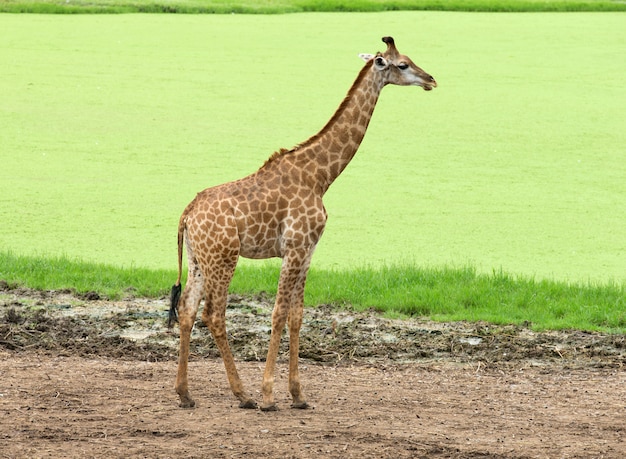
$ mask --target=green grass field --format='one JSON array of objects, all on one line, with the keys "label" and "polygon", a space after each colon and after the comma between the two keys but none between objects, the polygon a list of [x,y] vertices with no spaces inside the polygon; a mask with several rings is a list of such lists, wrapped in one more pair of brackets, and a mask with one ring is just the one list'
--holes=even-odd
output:
[{"label": "green grass field", "polygon": [[[503,271],[508,279],[526,279],[534,288],[548,279],[596,288],[617,286],[604,319],[592,321],[590,327],[623,328],[626,233],[623,222],[626,187],[623,147],[626,143],[623,45],[626,35],[622,13],[506,14],[420,12],[389,12],[361,14],[221,15],[98,15],[94,16],[0,15],[4,40],[0,49],[0,68],[4,68],[0,112],[0,250],[50,260],[60,256],[121,267],[133,272],[175,270],[175,228],[182,209],[200,189],[254,172],[275,149],[294,145],[316,132],[333,113],[362,65],[355,54],[383,49],[380,36],[394,34],[399,49],[436,77],[440,87],[430,93],[395,86],[385,89],[360,152],[325,197],[330,220],[313,262],[307,301],[317,303],[315,276],[349,276],[368,265],[378,277],[386,267],[400,265],[439,272],[458,268],[461,278],[468,267],[479,278]],[[416,293],[404,286],[380,294],[384,302],[394,302],[398,312],[438,315],[435,310],[419,309]],[[358,300],[339,294],[330,301],[376,306],[378,291]],[[355,279],[348,291],[364,290]],[[410,298],[405,309],[397,291]],[[12,278],[3,264],[0,278]],[[239,272],[252,274],[249,262]],[[243,280],[236,280],[236,288],[246,290]],[[449,300],[468,305],[476,300]],[[260,271],[276,271],[275,263]]]},{"label": "green grass field", "polygon": [[436,77],[441,87],[429,93],[411,88],[386,87],[359,154],[325,196],[331,220],[314,259],[313,267],[342,268],[399,261],[424,266],[476,266],[481,273],[497,269],[518,274],[575,281],[624,280],[626,269],[626,238],[623,216],[626,187],[623,147],[626,143],[623,82],[626,61],[617,58],[626,35],[622,14],[484,14],[399,12],[364,14],[302,14],[270,16],[161,15],[65,16],[1,15],[6,38],[0,56],[3,69],[0,149],[2,156],[0,247],[30,255],[63,255],[116,265],[165,269],[175,266],[175,230],[180,212],[200,189],[252,173],[275,149],[292,146],[317,132],[335,110],[362,64],[355,54],[381,49],[380,36],[396,31],[397,45]]},{"label": "green grass field", "polygon": [[467,11],[498,12],[517,12],[612,11],[626,11],[626,5],[618,0],[449,0],[352,0],[339,2],[331,0],[133,0],[0,0],[0,12],[25,13],[58,13],[65,14],[88,13],[197,13],[204,14],[208,13],[229,14],[237,13],[252,14],[272,14],[306,12],[372,12],[406,10]]}]

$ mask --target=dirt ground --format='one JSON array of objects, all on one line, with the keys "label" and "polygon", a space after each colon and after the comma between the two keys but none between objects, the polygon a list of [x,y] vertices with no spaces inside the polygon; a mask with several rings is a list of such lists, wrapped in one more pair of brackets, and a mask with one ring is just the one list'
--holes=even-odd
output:
[{"label": "dirt ground", "polygon": [[[115,302],[101,300],[94,294],[77,297],[70,292],[40,292],[11,289],[0,284],[0,458],[100,457],[191,458],[321,458],[626,458],[626,341],[624,336],[576,332],[535,333],[526,327],[384,319],[373,313],[356,314],[324,307],[306,310],[302,336],[301,376],[312,410],[291,410],[287,388],[286,345],[282,348],[275,388],[279,411],[241,410],[230,392],[221,360],[207,329],[198,323],[193,336],[189,386],[198,406],[194,410],[180,409],[173,387],[176,369],[177,335],[165,329],[166,300],[129,299]],[[229,336],[245,386],[260,401],[260,385],[269,335],[271,299],[261,295],[257,298],[231,297],[228,315]]]}]

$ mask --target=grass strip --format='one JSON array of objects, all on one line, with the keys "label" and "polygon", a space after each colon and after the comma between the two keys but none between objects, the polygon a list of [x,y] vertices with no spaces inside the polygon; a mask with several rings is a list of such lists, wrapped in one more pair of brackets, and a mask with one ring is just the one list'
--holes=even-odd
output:
[{"label": "grass strip", "polygon": [[[573,329],[617,333],[626,333],[626,286],[618,283],[591,284],[557,282],[510,275],[496,271],[490,274],[479,274],[473,267],[449,268],[425,268],[408,265],[394,265],[381,267],[365,267],[349,270],[311,270],[306,291],[306,303],[310,306],[325,304],[358,310],[374,309],[392,317],[420,316],[440,321],[485,321],[497,324],[520,324],[539,330]],[[176,277],[175,270],[153,270],[134,267],[120,268],[61,257],[45,258],[16,255],[10,252],[0,252],[0,279],[7,288],[24,287],[42,290],[70,289],[78,293],[95,292],[102,296],[117,299],[129,296],[158,297],[166,296]],[[254,265],[246,264],[239,266],[231,287],[232,294],[254,295],[264,292],[274,296],[280,267],[274,263],[259,263]]]},{"label": "grass strip", "polygon": [[302,12],[374,12],[408,10],[491,12],[557,12],[626,11],[626,3],[619,1],[595,0],[456,0],[452,1],[434,0],[356,0],[341,2],[326,0],[277,1],[271,0],[256,1],[248,0],[237,1],[219,0],[90,0],[0,0],[0,12],[15,13],[59,14],[93,14],[152,13],[203,14],[278,14]]},{"label": "grass strip", "polygon": [[99,263],[89,262],[70,258],[66,256],[45,257],[19,256],[11,252],[0,252],[0,282],[4,281],[5,287],[12,288],[24,287],[39,290],[70,290],[78,294],[93,292],[110,299],[118,299],[129,296],[146,297],[158,297],[164,295],[175,281],[176,275],[174,271],[148,269],[135,267],[119,268]]}]

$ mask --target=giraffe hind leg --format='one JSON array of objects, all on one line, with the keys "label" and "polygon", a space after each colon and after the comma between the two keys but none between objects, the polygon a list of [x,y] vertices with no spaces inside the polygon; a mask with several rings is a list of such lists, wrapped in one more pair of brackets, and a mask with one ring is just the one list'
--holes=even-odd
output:
[{"label": "giraffe hind leg", "polygon": [[189,394],[188,383],[188,365],[190,341],[191,334],[195,321],[198,309],[203,296],[203,279],[196,265],[190,263],[189,273],[187,283],[178,303],[178,316],[180,332],[179,357],[177,374],[175,388],[180,398],[180,406],[183,408],[194,408],[195,402]]},{"label": "giraffe hind leg", "polygon": [[253,409],[257,407],[256,403],[245,391],[237,370],[232,352],[229,345],[226,330],[226,324],[225,315],[227,304],[228,287],[233,275],[236,263],[236,259],[231,268],[230,266],[222,271],[222,277],[214,282],[205,284],[205,290],[206,296],[202,319],[211,332],[222,357],[224,363],[227,376],[231,389],[236,398],[240,401],[239,408]]}]

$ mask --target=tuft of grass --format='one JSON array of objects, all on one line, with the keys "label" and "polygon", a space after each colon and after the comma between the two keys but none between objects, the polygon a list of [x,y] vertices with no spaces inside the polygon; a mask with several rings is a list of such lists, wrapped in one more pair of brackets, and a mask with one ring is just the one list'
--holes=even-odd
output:
[{"label": "tuft of grass", "polygon": [[204,14],[278,14],[302,12],[375,12],[409,10],[458,11],[485,12],[539,12],[626,11],[626,4],[620,1],[594,0],[456,0],[355,0],[339,2],[328,0],[264,0],[260,1],[244,0],[238,1],[218,0],[35,0],[0,0],[0,12],[50,14],[92,14],[147,13]]},{"label": "tuft of grass", "polygon": [[[358,310],[374,309],[392,317],[424,317],[440,321],[483,321],[499,324],[523,324],[537,330],[573,329],[617,333],[626,333],[626,285],[612,282],[601,284],[566,283],[511,275],[497,270],[489,274],[480,274],[471,266],[456,268],[426,268],[408,264],[397,264],[383,267],[366,266],[349,270],[329,269],[311,269],[307,284],[305,300],[308,307],[323,304]],[[162,297],[167,295],[176,277],[175,270],[154,270],[131,267],[125,269],[61,257],[47,258],[14,255],[10,252],[0,252],[0,280],[13,287],[20,286],[43,290],[70,289],[78,293],[93,292],[114,299],[129,296]],[[280,265],[274,261],[252,265],[246,263],[238,268],[231,286],[231,293],[254,295],[264,292],[273,297],[276,293]]]}]

